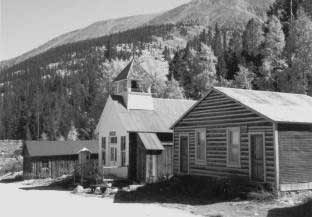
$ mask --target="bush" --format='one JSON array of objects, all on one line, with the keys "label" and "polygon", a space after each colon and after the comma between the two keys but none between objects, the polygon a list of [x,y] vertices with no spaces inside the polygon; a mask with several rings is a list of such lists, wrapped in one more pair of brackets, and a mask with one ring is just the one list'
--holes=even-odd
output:
[{"label": "bush", "polygon": [[23,170],[23,163],[20,161],[16,159],[9,159],[9,160],[5,162],[2,166],[0,170],[0,176],[2,173],[2,175],[7,173],[14,172],[18,172]]},{"label": "bush", "polygon": [[274,199],[274,195],[270,192],[266,191],[255,192],[253,191],[254,192],[249,192],[247,196],[247,198],[251,200],[262,201],[269,201]]}]

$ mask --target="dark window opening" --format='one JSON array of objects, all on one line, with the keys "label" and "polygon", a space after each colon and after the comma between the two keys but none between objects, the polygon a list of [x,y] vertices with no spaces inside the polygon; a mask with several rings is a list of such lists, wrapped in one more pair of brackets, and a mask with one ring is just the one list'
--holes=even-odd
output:
[{"label": "dark window opening", "polygon": [[173,134],[171,133],[158,133],[157,135],[160,141],[163,142],[172,142],[173,140]]},{"label": "dark window opening", "polygon": [[49,168],[49,161],[48,160],[44,160],[43,162],[42,160],[42,168]]}]

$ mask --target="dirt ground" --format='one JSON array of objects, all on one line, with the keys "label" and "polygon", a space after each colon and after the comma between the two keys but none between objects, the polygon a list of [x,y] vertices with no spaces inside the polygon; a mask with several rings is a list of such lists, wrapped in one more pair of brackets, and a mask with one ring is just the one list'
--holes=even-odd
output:
[{"label": "dirt ground", "polygon": [[289,195],[279,199],[267,202],[247,201],[216,202],[210,204],[190,205],[179,203],[134,203],[130,202],[126,203],[115,202],[114,198],[103,198],[102,196],[90,195],[79,195],[73,194],[69,191],[57,189],[48,189],[40,187],[43,183],[47,184],[52,180],[37,181],[28,181],[4,184],[0,182],[0,216],[27,216],[38,217],[46,216],[50,217],[63,216],[89,216],[93,214],[107,216],[134,216],[138,217],[143,216],[156,217],[190,217],[194,216],[217,217],[310,217],[312,212],[312,200],[304,205],[305,198],[311,197],[312,193],[310,192],[306,195]]},{"label": "dirt ground", "polygon": [[10,183],[8,184],[0,183],[0,217],[19,217],[23,216],[42,217],[42,216],[49,217],[76,216],[74,217],[83,216],[115,216],[113,217],[122,216],[134,216],[138,217],[142,216],[155,217],[189,217],[196,216],[187,211],[171,208],[161,206],[157,204],[121,204],[113,203],[113,199],[97,197],[94,196],[88,197],[73,194],[68,191],[56,190],[26,190],[20,189],[28,186],[23,186],[21,182],[17,183]]},{"label": "dirt ground", "polygon": [[308,202],[307,198],[311,198],[312,194],[311,192],[297,195],[290,195],[277,199],[270,201],[265,202],[251,201],[221,202],[213,203],[205,205],[194,205],[172,204],[168,204],[164,206],[166,206],[189,211],[194,214],[207,217],[311,217],[312,209],[312,202],[310,199]]}]

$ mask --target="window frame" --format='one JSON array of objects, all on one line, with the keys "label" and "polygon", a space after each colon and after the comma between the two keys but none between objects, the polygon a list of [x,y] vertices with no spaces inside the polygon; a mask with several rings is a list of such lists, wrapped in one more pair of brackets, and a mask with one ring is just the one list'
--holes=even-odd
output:
[{"label": "window frame", "polygon": [[[109,136],[109,141],[111,145],[117,145],[118,141],[118,140],[117,136]],[[116,138],[116,142],[112,142],[113,137],[115,140]]]},{"label": "window frame", "polygon": [[[117,154],[118,150],[117,145],[118,147],[118,137],[116,133],[116,131],[112,131],[110,132],[109,133],[109,149],[110,155],[109,153],[110,158],[110,162],[115,164],[118,163],[118,158]],[[117,141],[112,142],[112,138],[113,138]]]},{"label": "window frame", "polygon": [[[231,127],[227,128],[226,136],[227,138],[227,152],[226,150],[227,158],[227,167],[232,168],[241,168],[241,131],[240,127]],[[238,148],[239,149],[238,154],[238,160],[237,164],[233,164],[233,162],[230,162],[229,158],[230,154],[229,153],[230,149],[230,145],[233,145],[231,144],[230,143],[230,132],[238,132],[239,139]]]},{"label": "window frame", "polygon": [[106,165],[107,160],[106,159],[107,146],[106,137],[102,137],[101,142],[102,159],[102,165]]},{"label": "window frame", "polygon": [[[207,159],[207,137],[206,128],[199,128],[195,129],[195,163],[198,165],[206,165]],[[198,159],[197,152],[198,148],[198,144],[199,138],[197,138],[197,134],[199,133],[204,133],[205,140],[204,143],[204,148],[205,152],[204,159]]]},{"label": "window frame", "polygon": [[121,161],[121,166],[124,167],[126,166],[126,136],[121,136],[120,141],[121,141],[120,145]]},{"label": "window frame", "polygon": [[115,146],[111,146],[110,149],[110,162],[118,163],[117,162],[118,159],[117,158],[117,147]]}]

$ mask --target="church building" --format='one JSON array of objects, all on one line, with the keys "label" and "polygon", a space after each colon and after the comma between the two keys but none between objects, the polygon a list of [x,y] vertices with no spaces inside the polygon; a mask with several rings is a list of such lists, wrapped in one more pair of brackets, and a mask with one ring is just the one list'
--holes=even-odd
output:
[{"label": "church building", "polygon": [[101,116],[96,130],[99,140],[99,167],[105,177],[112,177],[129,179],[141,182],[154,182],[163,177],[172,175],[173,171],[173,133],[170,126],[196,102],[189,100],[153,98],[151,91],[150,76],[134,58],[119,74],[113,81],[113,94],[109,96]]}]

